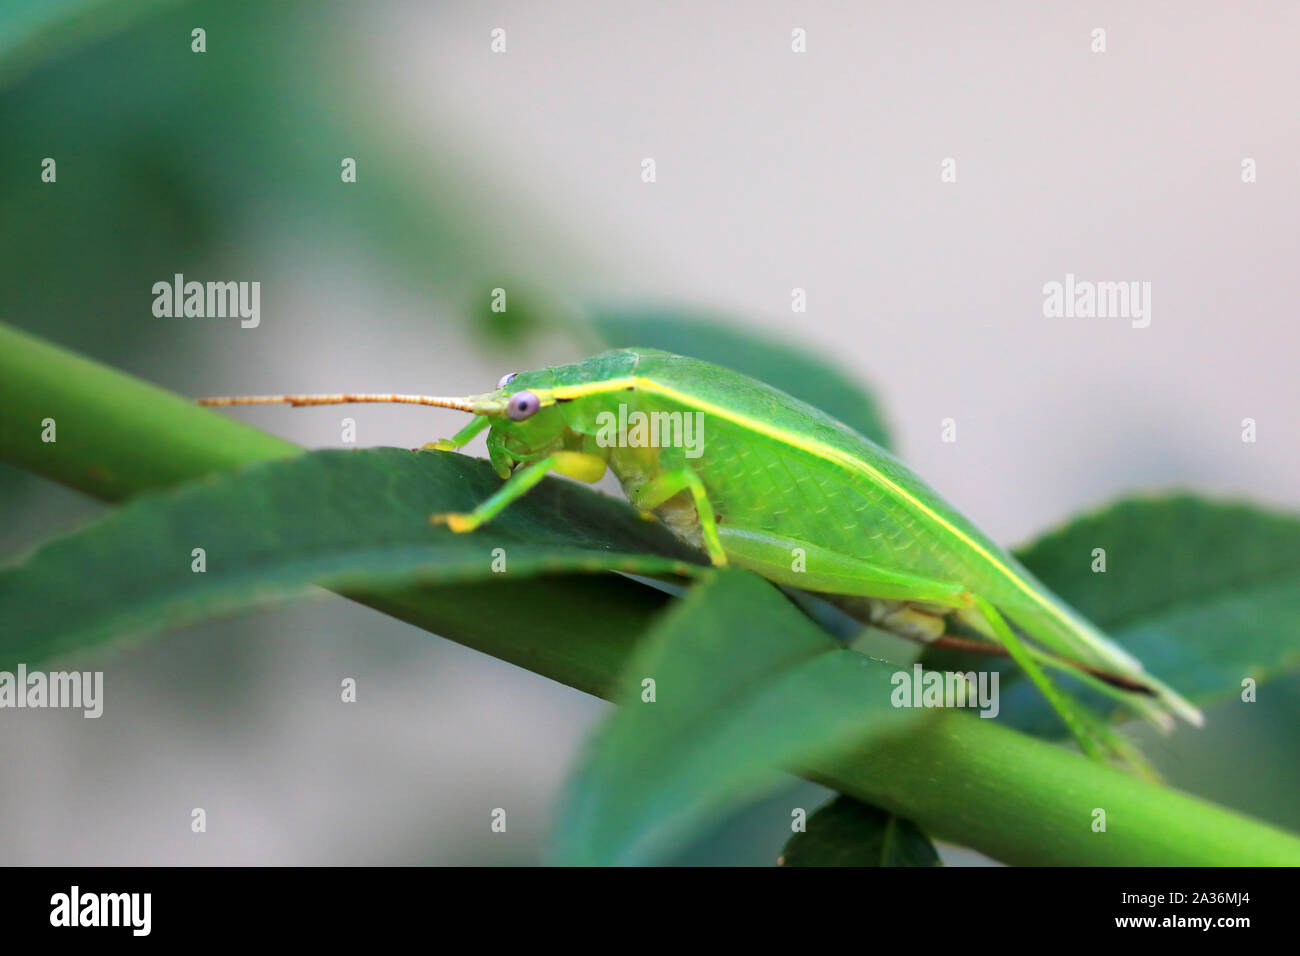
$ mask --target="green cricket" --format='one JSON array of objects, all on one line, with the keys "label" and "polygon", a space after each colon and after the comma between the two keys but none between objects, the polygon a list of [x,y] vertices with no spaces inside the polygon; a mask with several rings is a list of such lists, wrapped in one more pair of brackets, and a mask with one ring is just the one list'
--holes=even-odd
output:
[{"label": "green cricket", "polygon": [[[551,472],[592,483],[611,469],[634,507],[661,520],[673,534],[706,553],[714,565],[738,565],[785,587],[815,593],[865,624],[916,642],[1010,656],[1050,701],[1085,753],[1137,761],[1121,737],[1052,682],[1046,670],[1064,670],[1160,726],[1169,727],[1173,715],[1200,726],[1199,709],[1144,670],[1140,662],[1065,604],[890,453],[820,410],[763,383],[710,363],[646,347],[611,350],[576,363],[503,376],[494,391],[463,397],[380,394],[280,395],[202,399],[207,406],[284,403],[300,406],[360,402],[412,403],[470,411],[476,418],[453,437],[424,446],[445,451],[459,449],[486,428],[489,461],[506,483],[471,512],[435,515],[430,520],[466,534],[498,515]],[[966,635],[948,633],[954,624]]]}]

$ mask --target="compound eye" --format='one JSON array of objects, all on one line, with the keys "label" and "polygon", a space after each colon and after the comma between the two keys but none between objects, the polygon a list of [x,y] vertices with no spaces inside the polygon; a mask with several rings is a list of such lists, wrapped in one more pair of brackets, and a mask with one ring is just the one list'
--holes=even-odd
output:
[{"label": "compound eye", "polygon": [[507,407],[507,417],[516,422],[525,420],[537,412],[540,407],[540,400],[535,393],[528,391],[522,391],[510,397]]},{"label": "compound eye", "polygon": [[511,382],[519,374],[516,372],[511,372],[502,376],[497,385],[497,389],[501,389]]}]

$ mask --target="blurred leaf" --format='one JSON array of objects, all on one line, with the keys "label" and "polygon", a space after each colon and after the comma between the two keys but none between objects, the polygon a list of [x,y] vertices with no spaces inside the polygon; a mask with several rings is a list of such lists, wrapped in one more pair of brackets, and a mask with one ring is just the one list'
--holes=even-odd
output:
[{"label": "blurred leaf", "polygon": [[520,347],[534,343],[541,335],[550,334],[567,340],[583,354],[604,351],[606,346],[582,313],[537,281],[524,276],[497,276],[480,281],[463,307],[475,330],[483,340],[497,347],[505,346]]},{"label": "blurred leaf", "polygon": [[[456,534],[428,523],[430,513],[469,510],[502,484],[485,462],[454,454],[381,449],[320,451],[187,483],[175,491],[138,497],[114,515],[44,547],[23,564],[0,572],[0,660],[29,662],[123,634],[149,631],[301,594],[313,585],[345,590],[519,578],[545,572],[628,570],[646,574],[697,571],[696,557],[658,524],[643,521],[627,504],[558,479],[548,479],[497,519],[472,534]],[[191,570],[194,548],[204,548],[206,572]],[[505,573],[493,572],[496,548],[504,549]],[[592,616],[589,627],[598,633],[603,622]]]},{"label": "blurred leaf", "polygon": [[711,320],[686,316],[667,311],[594,309],[592,322],[610,347],[643,346],[657,348],[714,363],[760,380],[824,411],[886,449],[891,447],[890,435],[879,406],[871,392],[825,359],[796,346]]},{"label": "blurred leaf", "polygon": [[[398,310],[387,320],[427,332],[431,321],[478,302],[477,294],[507,276],[565,288],[577,253],[564,228],[529,208],[455,127],[435,129],[434,149],[413,132],[409,116],[356,53],[357,25],[346,5],[287,0],[275,4],[143,2],[123,3],[66,0],[47,12],[35,2],[0,14],[0,45],[7,41],[26,72],[0,90],[0,125],[5,137],[0,163],[0,273],[9,321],[98,356],[130,364],[142,353],[200,350],[219,326],[161,320],[151,315],[152,285],[179,272],[196,279],[262,280],[268,294],[303,268],[316,271],[315,282],[362,282],[386,286],[393,298],[419,302],[424,308]],[[268,308],[264,326],[313,320]],[[207,30],[207,53],[192,53],[190,31],[198,24]],[[265,250],[292,246],[300,238],[300,254],[283,264]],[[340,176],[343,157],[357,159],[357,180],[344,185]],[[41,160],[57,160],[57,183],[41,182]],[[47,52],[75,46],[76,57],[52,58]]]},{"label": "blurred leaf", "polygon": [[[696,585],[646,636],[623,675],[616,701],[621,704],[595,737],[566,791],[554,834],[554,853],[560,862],[589,865],[642,863],[662,859],[680,847],[700,826],[742,799],[751,801],[782,781],[781,769],[897,731],[923,716],[922,711],[891,706],[893,668],[841,647],[793,607],[774,587],[748,572],[727,569]],[[644,679],[654,679],[655,702],[643,702]]]},{"label": "blurred leaf", "polygon": [[928,839],[913,823],[888,812],[840,795],[808,819],[806,831],[794,835],[788,842],[779,861],[782,866],[942,866],[938,854]]},{"label": "blurred leaf", "polygon": [[26,71],[54,56],[126,27],[145,14],[150,13],[175,0],[29,0],[25,2],[11,1],[0,7],[0,89],[12,83]]},{"label": "blurred leaf", "polygon": [[[1247,676],[1260,683],[1300,670],[1300,519],[1246,504],[1218,502],[1189,495],[1127,499],[1074,521],[1018,551],[1018,557],[1043,582],[1139,658],[1144,667],[1195,702],[1204,704],[1239,694]],[[1059,734],[1059,724],[1020,682],[1003,689],[1001,715],[1013,725],[1036,733]],[[1099,547],[1106,551],[1106,572],[1092,573],[1093,551]],[[1093,694],[1092,701],[1104,709],[1103,700]]]}]

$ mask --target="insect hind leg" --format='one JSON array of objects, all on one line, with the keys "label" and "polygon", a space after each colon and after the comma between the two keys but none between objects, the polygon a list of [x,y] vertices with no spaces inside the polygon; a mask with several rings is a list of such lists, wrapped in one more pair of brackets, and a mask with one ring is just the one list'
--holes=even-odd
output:
[{"label": "insect hind leg", "polygon": [[1141,759],[1127,742],[1056,687],[1044,671],[1037,650],[1026,646],[991,602],[962,585],[887,569],[798,540],[722,527],[719,536],[732,562],[739,566],[749,568],[778,583],[853,601],[869,598],[877,604],[885,630],[930,644],[947,636],[930,631],[917,634],[918,615],[929,615],[942,623],[948,614],[967,624],[992,642],[987,646],[991,653],[1003,651],[1011,656],[1049,702],[1084,751],[1095,759],[1115,755],[1141,768]]},{"label": "insect hind leg", "polygon": [[750,569],[780,584],[830,595],[868,598],[926,606],[917,610],[942,614],[945,609],[973,606],[973,600],[965,586],[889,569],[798,539],[723,527],[718,529],[720,540],[730,559],[739,566]]}]

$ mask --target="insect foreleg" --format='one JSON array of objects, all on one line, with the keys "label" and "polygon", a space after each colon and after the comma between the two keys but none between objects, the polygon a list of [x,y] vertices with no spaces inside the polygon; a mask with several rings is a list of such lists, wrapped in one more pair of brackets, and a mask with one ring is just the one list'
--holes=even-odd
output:
[{"label": "insect foreleg", "polygon": [[704,484],[697,474],[688,467],[665,472],[634,490],[629,490],[629,498],[634,506],[645,511],[651,511],[682,491],[689,491],[695,506],[706,551],[715,567],[728,564],[726,553],[721,543],[714,511],[708,499]]},{"label": "insect foreleg", "polygon": [[430,521],[435,524],[446,524],[452,531],[460,533],[471,531],[493,518],[542,480],[551,471],[588,482],[598,481],[606,470],[606,461],[599,456],[569,451],[557,451],[528,465],[514,475],[495,493],[469,513],[444,513],[431,516]]},{"label": "insect foreleg", "polygon": [[422,445],[422,450],[430,450],[451,451],[463,447],[479,433],[490,425],[491,419],[485,416],[475,416],[471,422],[449,439],[442,439]]}]

